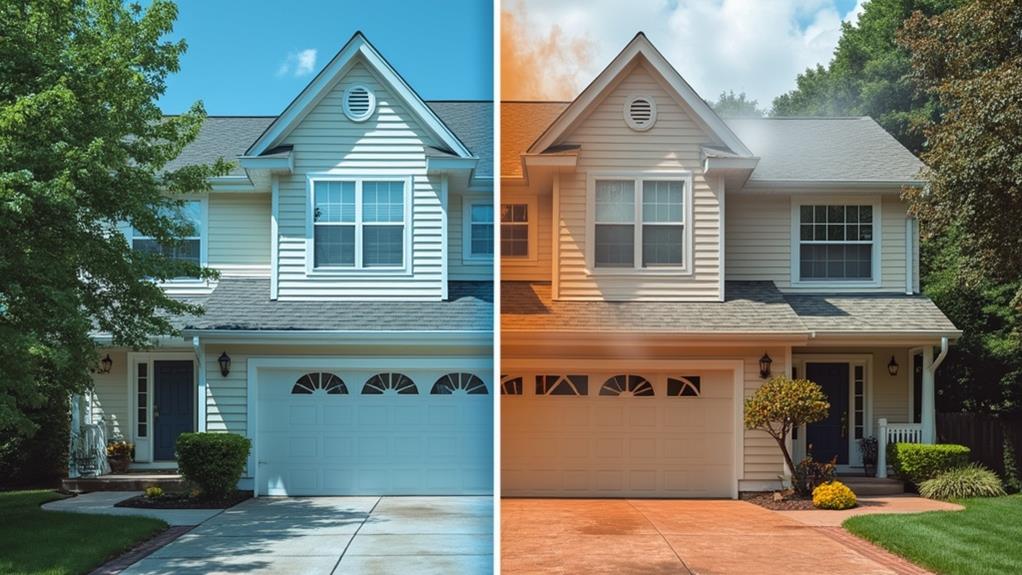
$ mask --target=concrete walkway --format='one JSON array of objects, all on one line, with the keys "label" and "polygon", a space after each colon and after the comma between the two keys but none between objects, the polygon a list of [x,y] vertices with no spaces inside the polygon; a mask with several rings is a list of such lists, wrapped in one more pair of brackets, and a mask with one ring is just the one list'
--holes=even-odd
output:
[{"label": "concrete walkway", "polygon": [[829,535],[825,529],[807,526],[783,515],[743,501],[721,500],[596,500],[504,499],[501,504],[501,563],[503,575],[534,574],[613,574],[617,575],[696,574],[816,575],[823,572],[833,575],[901,575],[920,572],[899,559],[883,551],[867,553]]},{"label": "concrete walkway", "polygon": [[113,507],[117,503],[141,493],[136,491],[97,491],[47,503],[42,506],[43,510],[93,514],[151,517],[165,521],[169,526],[197,525],[223,512],[221,509],[146,509]]},{"label": "concrete walkway", "polygon": [[492,573],[493,555],[492,497],[320,497],[316,498],[268,498],[250,499],[217,515],[124,571],[123,575],[246,573],[358,574],[384,575],[483,574]]},{"label": "concrete walkway", "polygon": [[858,498],[859,506],[846,510],[792,510],[775,512],[806,525],[821,527],[840,527],[845,519],[856,516],[879,513],[890,514],[917,513],[935,511],[959,511],[965,509],[961,506],[953,503],[931,500],[911,494],[886,496],[867,496]]}]

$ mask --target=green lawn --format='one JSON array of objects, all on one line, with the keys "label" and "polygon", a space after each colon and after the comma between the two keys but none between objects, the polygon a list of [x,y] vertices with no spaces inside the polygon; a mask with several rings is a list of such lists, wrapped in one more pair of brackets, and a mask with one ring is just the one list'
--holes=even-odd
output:
[{"label": "green lawn", "polygon": [[867,515],[850,518],[843,523],[848,531],[877,544],[919,565],[943,575],[960,575],[1022,573],[1022,494],[1012,496],[960,501],[967,509],[957,512],[935,512],[901,515]]},{"label": "green lawn", "polygon": [[113,557],[166,528],[166,524],[159,520],[137,517],[89,515],[42,511],[40,504],[62,497],[53,491],[14,491],[0,493],[0,573],[14,575],[65,575],[86,573]]}]

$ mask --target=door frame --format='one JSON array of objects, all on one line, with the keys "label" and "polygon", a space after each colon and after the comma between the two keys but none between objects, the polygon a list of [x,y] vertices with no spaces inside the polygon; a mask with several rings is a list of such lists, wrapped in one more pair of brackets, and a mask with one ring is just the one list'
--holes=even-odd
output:
[{"label": "door frame", "polygon": [[[127,355],[128,420],[131,440],[135,446],[135,454],[134,463],[155,464],[163,463],[174,460],[154,460],[154,440],[155,430],[153,418],[153,403],[155,395],[155,382],[154,361],[191,361],[193,366],[192,404],[193,420],[193,429],[198,429],[198,364],[194,351],[130,352]],[[147,433],[146,437],[138,437],[138,385],[137,368],[138,364],[146,364],[148,377],[146,405],[146,421]]]},{"label": "door frame", "polygon": [[[744,480],[744,416],[745,378],[744,374],[745,364],[743,359],[679,359],[675,360],[645,359],[628,360],[624,359],[589,359],[578,357],[565,359],[509,359],[501,362],[501,372],[506,373],[517,370],[587,373],[593,371],[612,371],[624,374],[640,374],[644,371],[664,372],[673,369],[727,371],[731,371],[733,375],[733,423],[732,427],[734,436],[733,477],[731,488],[732,499],[738,499],[740,482]],[[496,394],[502,402],[504,397],[514,397],[501,395],[498,390]],[[495,426],[500,425],[499,416],[495,421]],[[500,431],[495,429],[498,439]]]},{"label": "door frame", "polygon": [[[843,472],[861,469],[863,465],[861,455],[854,432],[855,380],[854,366],[862,366],[864,379],[863,392],[863,437],[870,437],[874,434],[873,354],[792,354],[792,365],[800,378],[805,376],[807,363],[832,363],[845,364],[849,366],[848,398],[850,411],[848,441],[849,455],[847,464],[838,465],[838,471]],[[793,457],[798,461],[806,455],[806,426],[802,425],[798,430],[798,438],[793,442],[794,452]]]}]

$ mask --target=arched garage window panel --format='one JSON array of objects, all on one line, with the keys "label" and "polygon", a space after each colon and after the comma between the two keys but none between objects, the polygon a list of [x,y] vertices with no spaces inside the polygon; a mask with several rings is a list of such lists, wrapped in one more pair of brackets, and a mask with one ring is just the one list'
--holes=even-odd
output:
[{"label": "arched garage window panel", "polygon": [[536,395],[588,396],[588,376],[584,375],[536,375]]},{"label": "arched garage window panel", "polygon": [[418,394],[418,390],[414,382],[406,375],[399,373],[382,373],[373,376],[364,384],[362,391],[362,395],[371,394],[382,394],[386,393],[407,394]]},{"label": "arched garage window panel", "polygon": [[680,376],[675,378],[674,377],[668,378],[668,396],[679,396],[696,397],[700,396],[701,388],[700,376]]},{"label": "arched garage window panel", "polygon": [[451,373],[443,376],[436,381],[431,389],[431,395],[463,393],[477,395],[487,395],[488,391],[485,384],[482,379],[471,373]]},{"label": "arched garage window panel", "polygon": [[600,396],[619,396],[623,395],[642,396],[654,396],[655,394],[652,384],[642,376],[634,375],[617,375],[607,380],[600,389]]},{"label": "arched garage window panel", "polygon": [[323,390],[327,394],[349,394],[344,382],[336,374],[325,372],[316,372],[314,373],[308,373],[300,377],[293,386],[291,394],[312,394],[319,390]]},{"label": "arched garage window panel", "polygon": [[501,378],[501,395],[522,395],[524,386],[523,382],[524,378],[521,376],[510,376],[502,373]]}]

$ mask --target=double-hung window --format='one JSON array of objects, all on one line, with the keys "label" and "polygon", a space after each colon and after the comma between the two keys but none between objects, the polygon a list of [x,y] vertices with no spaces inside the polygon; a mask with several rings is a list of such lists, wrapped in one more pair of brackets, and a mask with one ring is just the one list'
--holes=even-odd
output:
[{"label": "double-hung window", "polygon": [[492,201],[488,199],[486,201],[466,199],[464,205],[464,259],[469,260],[492,260],[494,253],[494,210]]},{"label": "double-hung window", "polygon": [[325,179],[312,181],[312,212],[313,268],[320,269],[404,268],[405,264],[408,190],[406,180]]},{"label": "double-hung window", "polygon": [[528,258],[530,254],[529,238],[530,234],[530,203],[501,203],[501,256],[507,258]]},{"label": "double-hung window", "polygon": [[191,235],[183,237],[180,241],[170,245],[161,245],[155,238],[143,235],[136,230],[132,230],[131,239],[133,249],[144,252],[155,253],[161,253],[169,259],[190,262],[198,266],[202,264],[202,238],[205,232],[205,226],[203,220],[203,203],[199,200],[186,200],[183,205],[164,214],[170,217],[190,223],[192,227]]},{"label": "double-hung window", "polygon": [[840,203],[807,202],[797,205],[797,235],[798,241],[797,282],[854,282],[859,283],[875,281],[876,238],[877,234],[876,207],[875,203]]},{"label": "double-hung window", "polygon": [[685,269],[688,244],[687,215],[691,182],[688,177],[639,176],[634,178],[596,178],[593,182],[594,220],[593,233],[594,238],[593,259],[596,268],[641,269]]}]

